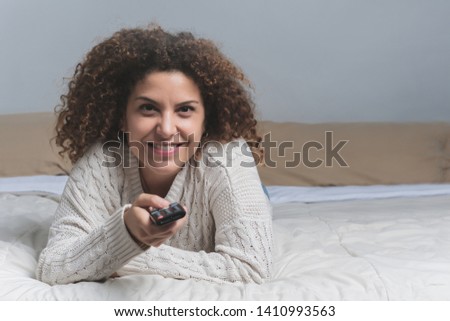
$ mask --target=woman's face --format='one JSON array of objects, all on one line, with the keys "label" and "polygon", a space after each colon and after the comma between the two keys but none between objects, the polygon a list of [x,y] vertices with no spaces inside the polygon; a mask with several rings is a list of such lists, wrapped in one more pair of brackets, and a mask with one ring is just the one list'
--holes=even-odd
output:
[{"label": "woman's face", "polygon": [[132,91],[127,102],[126,117],[122,130],[128,133],[128,140],[131,152],[138,158],[140,165],[158,174],[172,174],[178,171],[195,153],[204,130],[205,111],[200,91],[195,82],[179,71],[163,72],[150,72],[145,78],[138,82]]}]

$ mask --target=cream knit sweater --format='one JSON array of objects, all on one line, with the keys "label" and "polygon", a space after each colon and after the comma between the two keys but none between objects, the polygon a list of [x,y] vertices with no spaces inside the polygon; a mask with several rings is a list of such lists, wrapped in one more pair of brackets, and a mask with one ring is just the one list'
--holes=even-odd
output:
[{"label": "cream knit sweater", "polygon": [[[75,164],[63,193],[50,230],[48,244],[39,257],[36,273],[38,279],[50,284],[62,284],[86,280],[103,280],[115,273],[120,275],[135,274],[155,274],[178,279],[190,278],[218,282],[261,282],[270,277],[272,240],[271,206],[263,191],[257,171],[243,139],[224,145],[210,143],[203,153],[203,161],[186,164],[179,172],[165,198],[171,202],[177,201],[189,208],[187,224],[158,248],[152,247],[145,251],[140,248],[130,236],[124,223],[123,214],[137,196],[142,193],[137,159],[125,148],[118,149],[122,162],[119,166],[111,167],[111,157],[105,156],[105,149],[99,144],[95,145]],[[227,152],[219,156],[220,150]]]}]

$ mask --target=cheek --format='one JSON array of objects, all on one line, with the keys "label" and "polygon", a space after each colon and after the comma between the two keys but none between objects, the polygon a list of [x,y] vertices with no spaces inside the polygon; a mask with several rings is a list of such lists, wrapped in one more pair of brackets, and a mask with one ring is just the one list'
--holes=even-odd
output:
[{"label": "cheek", "polygon": [[130,119],[127,123],[126,129],[129,134],[130,139],[133,138],[134,140],[138,140],[145,137],[152,130],[153,126],[153,124],[147,120],[143,118],[140,118],[137,117]]},{"label": "cheek", "polygon": [[197,117],[199,118],[186,120],[181,122],[179,127],[178,128],[180,132],[180,134],[186,138],[189,138],[189,141],[194,141],[199,142],[201,137],[202,137],[203,131],[203,118]]},{"label": "cheek", "polygon": [[191,124],[188,126],[186,126],[182,129],[180,128],[182,131],[182,135],[186,137],[192,144],[199,143],[201,139],[203,132],[203,128],[202,124]]}]

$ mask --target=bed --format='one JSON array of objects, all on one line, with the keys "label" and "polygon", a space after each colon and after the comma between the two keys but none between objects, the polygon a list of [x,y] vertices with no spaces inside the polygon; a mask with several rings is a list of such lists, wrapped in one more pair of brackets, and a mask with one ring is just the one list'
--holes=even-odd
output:
[{"label": "bed", "polygon": [[55,117],[51,113],[0,116],[1,133],[0,204],[0,298],[6,300],[297,300],[450,300],[450,123],[339,123],[315,124],[261,122],[261,133],[276,145],[266,156],[270,166],[259,168],[261,179],[266,186],[273,206],[274,245],[274,272],[271,280],[261,285],[251,284],[218,285],[200,281],[170,279],[157,276],[128,276],[100,282],[81,282],[74,284],[50,286],[35,279],[34,272],[38,255],[46,243],[49,227],[71,165],[58,157],[53,142],[48,143]]}]

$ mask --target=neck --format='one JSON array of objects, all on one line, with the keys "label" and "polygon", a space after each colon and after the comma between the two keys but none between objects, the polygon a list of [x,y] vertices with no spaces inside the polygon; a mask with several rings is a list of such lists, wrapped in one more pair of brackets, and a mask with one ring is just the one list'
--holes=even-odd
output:
[{"label": "neck", "polygon": [[140,175],[142,188],[144,192],[150,194],[154,194],[164,198],[168,193],[173,182],[177,174],[177,173],[167,175],[163,175],[153,172],[148,171],[144,168],[139,168]]}]

